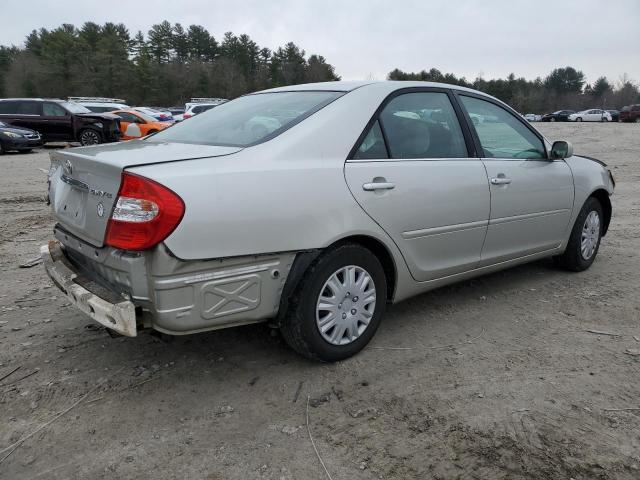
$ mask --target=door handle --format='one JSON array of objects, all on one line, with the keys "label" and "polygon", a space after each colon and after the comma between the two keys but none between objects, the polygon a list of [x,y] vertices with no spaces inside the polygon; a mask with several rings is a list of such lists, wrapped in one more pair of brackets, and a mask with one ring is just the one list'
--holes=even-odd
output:
[{"label": "door handle", "polygon": [[492,185],[506,185],[511,183],[513,181],[509,178],[503,177],[495,177],[490,179],[490,181]]},{"label": "door handle", "polygon": [[395,183],[387,182],[374,182],[370,183],[366,183],[362,185],[363,190],[367,191],[384,190],[390,190],[395,188]]}]

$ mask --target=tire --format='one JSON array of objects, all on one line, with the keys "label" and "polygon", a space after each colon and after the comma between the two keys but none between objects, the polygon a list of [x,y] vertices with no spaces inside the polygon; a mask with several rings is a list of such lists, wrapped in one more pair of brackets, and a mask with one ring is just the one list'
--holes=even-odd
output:
[{"label": "tire", "polygon": [[19,152],[22,153],[28,154],[32,152],[32,149],[24,149]]},{"label": "tire", "polygon": [[5,149],[4,149],[2,144],[0,141],[0,155],[3,155],[5,153]]},{"label": "tire", "polygon": [[102,143],[101,134],[97,131],[91,128],[87,128],[80,131],[79,136],[79,141],[82,146],[87,146],[94,145]]},{"label": "tire", "polygon": [[549,121],[551,122],[555,122],[557,120],[553,117],[551,117]]},{"label": "tire", "polygon": [[[310,265],[293,294],[280,328],[283,338],[291,348],[306,358],[326,362],[332,362],[348,358],[354,355],[367,345],[377,330],[386,307],[387,284],[383,267],[375,255],[367,249],[356,244],[344,244],[323,253]],[[353,272],[357,284],[362,278],[363,272],[369,276],[369,280],[362,289],[348,281],[349,272]],[[326,309],[319,308],[321,298],[326,299],[323,303]],[[373,287],[374,302],[370,302]],[[320,323],[325,322],[323,334]],[[356,294],[362,294],[359,298]]]},{"label": "tire", "polygon": [[635,123],[640,123],[640,117],[639,117],[635,119]]},{"label": "tire", "polygon": [[[554,258],[555,263],[559,266],[570,271],[579,272],[588,269],[594,261],[599,249],[604,223],[603,209],[599,201],[595,197],[590,197],[583,206],[577,218],[570,235],[569,241],[564,253]],[[583,232],[589,240],[585,243],[591,247],[587,249],[587,254],[584,253]],[[595,214],[597,217],[597,226],[592,222]]]},{"label": "tire", "polygon": [[581,117],[577,117],[575,121],[577,122],[581,122],[583,121]]}]

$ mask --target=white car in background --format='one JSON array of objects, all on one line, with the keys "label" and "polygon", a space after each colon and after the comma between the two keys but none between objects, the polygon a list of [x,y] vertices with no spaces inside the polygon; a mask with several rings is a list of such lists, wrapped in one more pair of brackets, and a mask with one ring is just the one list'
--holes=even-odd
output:
[{"label": "white car in background", "polygon": [[523,118],[530,122],[534,122],[541,121],[542,116],[530,113],[523,115]]},{"label": "white car in background", "polygon": [[608,122],[612,121],[612,117],[610,113],[604,110],[598,109],[591,109],[574,113],[568,116],[568,120],[578,122],[586,121],[597,122]]},{"label": "white car in background", "polygon": [[152,117],[158,121],[165,122],[173,122],[174,120],[172,114],[168,111],[155,109],[150,107],[133,107],[133,109],[137,111]]},{"label": "white car in background", "polygon": [[80,104],[89,110],[96,113],[112,112],[113,111],[131,108],[121,99],[115,99],[100,97],[68,97],[68,101]]}]

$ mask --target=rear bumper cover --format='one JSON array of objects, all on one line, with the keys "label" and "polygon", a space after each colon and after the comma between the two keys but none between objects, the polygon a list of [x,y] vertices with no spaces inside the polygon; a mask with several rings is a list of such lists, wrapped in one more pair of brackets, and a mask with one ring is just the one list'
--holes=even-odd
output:
[{"label": "rear bumper cover", "polygon": [[56,241],[51,241],[46,245],[42,246],[40,250],[45,270],[47,274],[58,288],[66,295],[70,302],[94,320],[106,327],[126,336],[137,336],[137,326],[135,306],[130,300],[124,299],[104,298],[97,293],[94,293],[83,286],[82,278],[67,264],[60,243]]}]

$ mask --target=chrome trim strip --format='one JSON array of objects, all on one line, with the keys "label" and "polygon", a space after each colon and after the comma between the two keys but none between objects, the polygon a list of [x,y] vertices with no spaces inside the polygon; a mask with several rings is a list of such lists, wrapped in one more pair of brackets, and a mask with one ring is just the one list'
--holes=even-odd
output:
[{"label": "chrome trim strip", "polygon": [[72,186],[73,187],[88,191],[89,190],[89,186],[85,183],[81,181],[74,179],[64,174],[61,175],[61,180],[66,183]]},{"label": "chrome trim strip", "polygon": [[494,219],[490,219],[489,225],[493,225],[512,222],[517,221],[525,220],[533,218],[540,217],[550,216],[562,214],[571,210],[567,209],[562,209],[560,210],[556,210],[540,212],[518,215],[507,217],[503,217]]},{"label": "chrome trim strip", "polygon": [[411,239],[436,235],[446,234],[461,231],[486,227],[489,223],[486,219],[481,221],[478,221],[460,224],[442,226],[403,232],[401,236],[405,239]]}]

